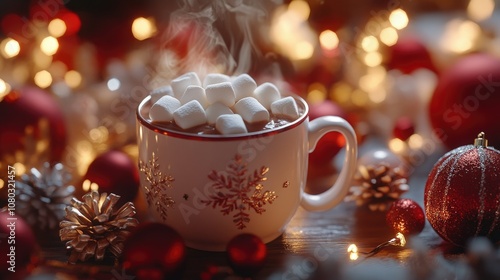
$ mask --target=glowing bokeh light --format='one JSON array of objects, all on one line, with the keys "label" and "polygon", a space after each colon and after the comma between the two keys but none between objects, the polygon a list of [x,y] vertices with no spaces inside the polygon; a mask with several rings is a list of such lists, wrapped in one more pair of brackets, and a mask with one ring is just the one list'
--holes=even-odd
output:
[{"label": "glowing bokeh light", "polygon": [[400,30],[404,28],[408,25],[409,21],[408,17],[405,11],[401,9],[397,9],[392,11],[389,17],[389,20],[392,26],[397,29]]},{"label": "glowing bokeh light", "polygon": [[395,28],[391,27],[385,27],[380,33],[380,41],[384,44],[388,46],[392,46],[396,44],[398,40],[399,37],[397,32]]},{"label": "glowing bokeh light", "polygon": [[331,30],[324,30],[324,31],[320,33],[319,38],[320,43],[323,48],[327,50],[332,50],[338,47],[339,41],[339,39],[336,33]]},{"label": "glowing bokeh light", "polygon": [[382,55],[378,52],[370,52],[365,55],[364,60],[365,64],[370,67],[375,67],[380,65],[381,64],[383,59]]},{"label": "glowing bokeh light", "polygon": [[2,47],[1,51],[3,56],[6,58],[10,58],[14,57],[18,55],[20,51],[20,44],[15,40],[11,38],[5,38],[1,43],[1,47]]},{"label": "glowing bokeh light", "polygon": [[82,77],[80,73],[74,70],[69,70],[71,71],[66,72],[64,76],[64,79],[67,85],[72,88],[76,88],[80,86],[82,82]]},{"label": "glowing bokeh light", "polygon": [[50,56],[54,55],[57,51],[59,47],[59,44],[56,38],[51,36],[47,36],[49,37],[46,37],[41,41],[40,48],[44,54]]},{"label": "glowing bokeh light", "polygon": [[115,91],[119,89],[121,85],[121,82],[116,78],[112,78],[108,80],[107,85],[108,89],[111,91]]},{"label": "glowing bokeh light", "polygon": [[459,54],[468,52],[474,49],[475,45],[476,45],[481,33],[481,29],[479,25],[469,20],[464,20],[454,19],[449,22],[446,26],[444,34],[440,43],[440,47],[444,50]]},{"label": "glowing bokeh light", "polygon": [[10,92],[11,88],[9,84],[4,81],[5,80],[0,79],[0,101],[2,101],[5,96]]},{"label": "glowing bokeh light", "polygon": [[45,88],[49,87],[52,83],[52,78],[51,74],[47,71],[46,70],[42,70],[35,74],[34,79],[35,84],[39,87],[41,88]]},{"label": "glowing bokeh light", "polygon": [[153,19],[149,18],[139,17],[134,20],[132,24],[132,33],[133,35],[136,39],[141,41],[150,38],[156,34],[157,30],[156,26]]},{"label": "glowing bokeh light", "polygon": [[306,1],[302,0],[292,0],[288,6],[288,11],[295,14],[301,19],[305,21],[309,19],[310,13],[310,9],[309,5]]},{"label": "glowing bokeh light", "polygon": [[314,47],[310,42],[306,41],[302,41],[295,45],[294,50],[294,58],[297,60],[303,60],[311,58],[314,52]]},{"label": "glowing bokeh light", "polygon": [[482,21],[487,19],[491,17],[493,13],[495,8],[495,4],[494,0],[470,0],[470,1],[467,8],[467,13],[469,17],[473,20],[478,21]]},{"label": "glowing bokeh light", "polygon": [[63,36],[66,32],[67,28],[66,24],[62,19],[56,18],[52,20],[51,20],[48,25],[48,30],[51,35],[56,38]]},{"label": "glowing bokeh light", "polygon": [[377,51],[379,47],[379,43],[376,37],[369,35],[371,36],[367,36],[362,39],[361,44],[362,49],[367,52],[373,52]]}]

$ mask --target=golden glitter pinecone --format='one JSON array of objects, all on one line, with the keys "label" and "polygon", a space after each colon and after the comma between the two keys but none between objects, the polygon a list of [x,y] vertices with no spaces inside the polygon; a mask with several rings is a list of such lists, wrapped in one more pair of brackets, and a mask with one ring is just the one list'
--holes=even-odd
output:
[{"label": "golden glitter pinecone", "polygon": [[121,255],[124,241],[132,229],[138,225],[138,220],[132,217],[136,214],[135,207],[132,202],[128,202],[117,210],[113,209],[120,197],[112,193],[108,195],[105,193],[100,194],[95,191],[85,194],[82,198],[83,201],[73,198],[71,202],[72,206],[66,207],[66,213],[65,220],[60,222],[60,234],[61,241],[67,241],[66,246],[71,252],[68,262],[75,263],[78,261],[87,261],[93,257],[97,260],[102,260],[107,250],[117,258]]},{"label": "golden glitter pinecone", "polygon": [[57,229],[59,222],[64,218],[66,206],[70,204],[75,188],[71,185],[66,185],[71,179],[70,173],[66,171],[63,165],[59,163],[51,167],[47,161],[40,169],[33,168],[27,173],[22,175],[20,179],[16,181],[16,199],[17,213],[24,218],[31,227],[44,231],[48,229],[53,230]]},{"label": "golden glitter pinecone", "polygon": [[398,167],[392,168],[388,165],[383,163],[377,166],[369,165],[360,165],[357,172],[354,177],[354,185],[350,188],[350,192],[346,197],[345,201],[355,201],[357,205],[367,205],[370,210],[375,211],[385,211],[387,208],[389,203],[399,199],[402,194],[410,189],[407,183],[407,179],[402,169]]}]

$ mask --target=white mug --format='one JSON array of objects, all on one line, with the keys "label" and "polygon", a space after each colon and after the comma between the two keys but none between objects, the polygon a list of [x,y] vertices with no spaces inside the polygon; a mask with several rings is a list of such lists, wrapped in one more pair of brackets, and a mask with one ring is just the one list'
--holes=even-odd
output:
[{"label": "white mug", "polygon": [[[294,95],[299,107],[303,107],[303,114],[296,120],[278,128],[238,135],[199,135],[170,130],[152,124],[147,116],[151,103],[149,95],[139,104],[137,112],[137,128],[141,190],[153,219],[173,227],[183,238],[187,246],[197,249],[213,251],[223,251],[231,238],[242,233],[251,233],[257,235],[266,243],[280,236],[300,205],[309,211],[321,211],[329,209],[341,202],[348,191],[356,167],[357,143],[354,131],[348,122],[338,116],[329,116],[321,117],[309,122],[307,114],[308,106],[302,98]],[[316,195],[308,194],[304,191],[307,177],[308,157],[321,137],[329,131],[339,131],[346,139],[346,151],[342,169],[334,185],[323,193]]]}]

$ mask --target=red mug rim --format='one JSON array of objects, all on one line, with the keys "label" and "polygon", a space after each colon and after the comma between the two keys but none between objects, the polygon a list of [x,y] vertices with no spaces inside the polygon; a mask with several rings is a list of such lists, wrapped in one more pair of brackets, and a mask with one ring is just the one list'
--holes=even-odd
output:
[{"label": "red mug rim", "polygon": [[159,127],[147,121],[141,114],[141,110],[151,98],[149,95],[144,98],[137,107],[136,116],[139,123],[143,126],[155,132],[172,137],[179,138],[203,141],[230,141],[264,137],[274,135],[294,128],[298,126],[306,120],[308,116],[309,109],[308,105],[303,98],[293,93],[291,96],[302,103],[305,112],[296,120],[287,124],[274,129],[253,132],[242,134],[227,135],[211,134],[199,134],[187,133],[160,127]]}]

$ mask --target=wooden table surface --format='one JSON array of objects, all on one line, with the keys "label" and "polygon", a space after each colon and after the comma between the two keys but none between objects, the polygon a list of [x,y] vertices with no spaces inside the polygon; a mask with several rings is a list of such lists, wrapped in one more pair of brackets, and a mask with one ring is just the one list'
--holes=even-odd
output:
[{"label": "wooden table surface", "polygon": [[[252,277],[256,279],[408,279],[411,271],[414,250],[409,247],[387,247],[375,255],[367,257],[362,255],[355,261],[350,260],[346,248],[352,243],[356,244],[360,251],[368,251],[395,236],[385,223],[385,213],[371,211],[366,208],[358,207],[353,203],[344,202],[332,210],[325,212],[308,212],[300,207],[281,237],[267,244],[268,254],[267,264]],[[64,247],[57,244],[44,248],[42,254],[43,264],[34,271],[39,274],[48,273],[52,275],[57,272],[59,279],[135,279],[126,275],[122,269],[111,262],[105,262],[101,264],[85,264],[69,265],[65,263],[67,258]],[[185,266],[180,277],[184,279],[200,279],[200,275],[210,267],[219,269],[218,279],[241,279],[230,272],[225,253],[200,251],[188,248]],[[460,251],[453,248],[448,248],[427,223],[423,231],[416,237],[424,246],[429,248],[426,254],[444,254],[448,263],[453,264],[454,260],[464,258]],[[422,207],[424,187],[428,172],[440,155],[433,155],[417,168],[410,178],[410,191],[403,196],[416,200]]]}]

